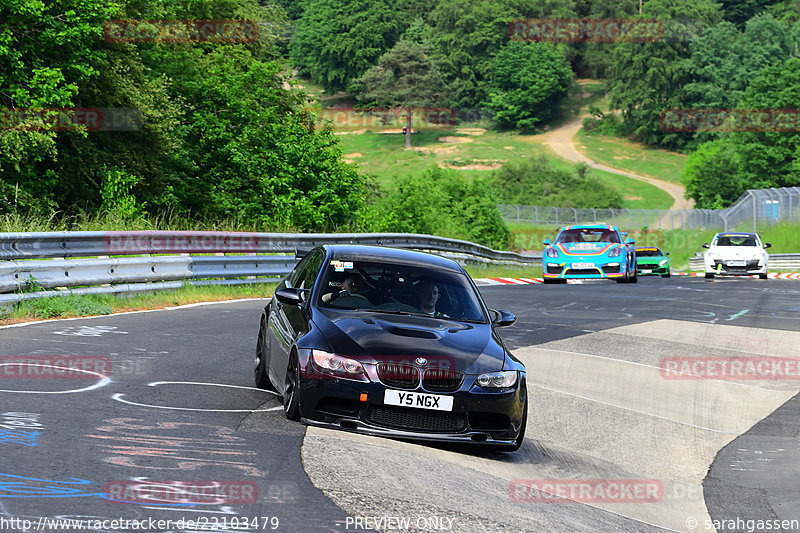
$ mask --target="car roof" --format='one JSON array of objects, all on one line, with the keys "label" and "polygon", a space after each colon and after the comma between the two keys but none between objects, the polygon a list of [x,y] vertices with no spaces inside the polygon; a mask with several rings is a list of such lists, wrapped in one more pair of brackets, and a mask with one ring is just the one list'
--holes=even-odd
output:
[{"label": "car roof", "polygon": [[440,256],[422,252],[375,245],[354,245],[345,244],[341,245],[325,245],[321,247],[328,253],[328,259],[341,259],[371,261],[388,261],[412,265],[417,264],[437,267],[460,272],[464,270],[453,260]]},{"label": "car roof", "polygon": [[606,229],[616,231],[620,230],[615,226],[610,225],[606,224],[579,224],[577,225],[572,225],[561,228],[560,232],[561,231],[575,229]]},{"label": "car roof", "polygon": [[758,237],[758,233],[740,232],[720,232],[715,235],[716,236],[739,236]]}]

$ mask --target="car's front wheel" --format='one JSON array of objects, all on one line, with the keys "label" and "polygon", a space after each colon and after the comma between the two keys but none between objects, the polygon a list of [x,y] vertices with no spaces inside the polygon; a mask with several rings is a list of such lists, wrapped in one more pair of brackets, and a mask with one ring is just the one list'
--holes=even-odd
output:
[{"label": "car's front wheel", "polygon": [[762,279],[767,279],[768,277],[767,273],[762,273],[764,274],[759,274],[759,278]]},{"label": "car's front wheel", "polygon": [[715,276],[715,274],[713,273],[706,272],[705,274],[705,278],[708,279],[713,279]]},{"label": "car's front wheel", "polygon": [[287,419],[294,421],[300,421],[299,398],[299,388],[300,376],[299,363],[296,355],[293,354],[290,358],[287,369],[283,395],[284,412]]}]

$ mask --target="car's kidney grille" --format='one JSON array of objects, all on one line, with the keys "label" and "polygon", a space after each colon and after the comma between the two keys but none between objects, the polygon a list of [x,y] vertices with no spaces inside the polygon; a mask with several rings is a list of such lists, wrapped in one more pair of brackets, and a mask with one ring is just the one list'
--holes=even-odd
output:
[{"label": "car's kidney grille", "polygon": [[404,388],[415,388],[419,385],[420,376],[419,369],[412,366],[394,363],[382,363],[377,365],[378,376],[383,383],[391,387]]},{"label": "car's kidney grille", "polygon": [[450,369],[431,368],[424,371],[422,381],[423,388],[433,392],[451,392],[459,389],[464,379],[464,373]]},{"label": "car's kidney grille", "polygon": [[464,414],[438,411],[381,405],[374,405],[369,408],[367,416],[371,422],[379,425],[401,429],[435,432],[457,432],[466,429],[466,418]]}]

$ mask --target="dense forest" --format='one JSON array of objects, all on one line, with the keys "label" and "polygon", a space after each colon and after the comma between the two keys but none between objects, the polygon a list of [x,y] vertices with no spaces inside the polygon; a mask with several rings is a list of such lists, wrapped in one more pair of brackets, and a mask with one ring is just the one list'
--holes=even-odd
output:
[{"label": "dense forest", "polygon": [[[111,211],[129,218],[171,215],[206,221],[245,220],[261,230],[336,231],[416,231],[453,235],[502,248],[509,235],[494,205],[547,183],[576,183],[579,190],[597,189],[580,170],[564,174],[539,161],[500,170],[484,180],[467,180],[456,171],[432,168],[423,176],[399,176],[393,187],[380,187],[344,160],[336,136],[318,122],[319,108],[299,87],[297,80],[310,79],[331,94],[345,91],[364,107],[483,109],[498,129],[530,134],[550,124],[575,78],[597,78],[605,82],[611,109],[587,120],[587,130],[629,137],[644,143],[692,154],[682,179],[699,207],[724,207],[747,188],[800,185],[800,125],[795,110],[795,128],[664,128],[665,111],[706,109],[795,109],[800,106],[800,0],[767,1],[649,0],[614,2],[591,0],[276,0],[0,0],[0,212],[44,216],[78,216]],[[552,19],[657,19],[662,28],[656,40],[545,42],[513,35],[513,20]],[[242,22],[245,38],[219,33],[216,38],[163,37],[132,21],[196,21]],[[133,127],[113,128],[111,110],[131,110]],[[75,115],[106,113],[104,128]]]}]

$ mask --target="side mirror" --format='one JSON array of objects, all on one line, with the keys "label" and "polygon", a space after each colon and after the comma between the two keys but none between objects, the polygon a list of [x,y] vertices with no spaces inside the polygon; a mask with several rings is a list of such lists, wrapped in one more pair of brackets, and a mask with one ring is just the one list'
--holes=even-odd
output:
[{"label": "side mirror", "polygon": [[773,245],[770,243],[765,243],[764,246],[765,249],[769,248]]},{"label": "side mirror", "polygon": [[665,256],[669,256],[670,254],[670,252],[666,252],[665,255]]},{"label": "side mirror", "polygon": [[304,290],[295,288],[283,288],[275,291],[275,297],[279,302],[287,305],[298,306],[302,304],[304,300],[303,295]]},{"label": "side mirror", "polygon": [[492,309],[491,312],[494,316],[492,324],[498,327],[505,327],[513,325],[515,323],[516,319],[515,315],[507,311],[503,310],[496,310]]},{"label": "side mirror", "polygon": [[635,244],[636,241],[635,240],[631,238],[627,238],[625,241],[626,246],[627,245],[630,245]]},{"label": "side mirror", "polygon": [[549,246],[552,244],[551,240],[548,238],[543,241],[543,243],[544,245]]},{"label": "side mirror", "polygon": [[707,243],[705,243],[701,245],[703,246],[701,247],[705,248],[709,248],[709,244]]}]

